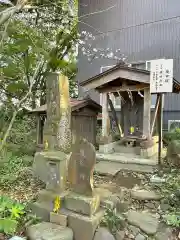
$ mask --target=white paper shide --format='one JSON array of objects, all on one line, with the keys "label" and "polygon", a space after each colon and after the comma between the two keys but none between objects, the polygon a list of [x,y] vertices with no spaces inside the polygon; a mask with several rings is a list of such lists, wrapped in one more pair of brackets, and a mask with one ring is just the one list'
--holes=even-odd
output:
[{"label": "white paper shide", "polygon": [[161,59],[157,60],[152,60],[151,62],[150,81],[150,92],[153,93],[163,93],[172,92],[173,88],[173,59]]}]

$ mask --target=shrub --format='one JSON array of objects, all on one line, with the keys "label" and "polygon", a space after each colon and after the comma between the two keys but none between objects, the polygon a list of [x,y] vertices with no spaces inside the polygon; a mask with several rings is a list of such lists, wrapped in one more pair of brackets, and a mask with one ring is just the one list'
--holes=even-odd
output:
[{"label": "shrub", "polygon": [[112,234],[115,234],[117,230],[118,230],[124,227],[124,218],[121,216],[117,214],[116,209],[117,208],[106,208],[106,211],[103,219],[101,223],[101,225],[106,227],[110,230]]},{"label": "shrub", "polygon": [[0,232],[2,232],[6,234],[12,234],[16,232],[18,226],[18,222],[21,217],[21,216],[25,214],[25,206],[22,204],[20,204],[11,200],[10,198],[4,196],[0,196]]},{"label": "shrub", "polygon": [[173,131],[169,132],[168,132],[164,134],[164,139],[167,144],[173,140],[180,140],[180,129],[178,128]]}]

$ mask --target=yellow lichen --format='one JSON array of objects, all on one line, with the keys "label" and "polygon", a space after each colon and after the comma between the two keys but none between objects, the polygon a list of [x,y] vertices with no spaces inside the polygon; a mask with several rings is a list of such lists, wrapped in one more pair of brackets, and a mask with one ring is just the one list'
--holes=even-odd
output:
[{"label": "yellow lichen", "polygon": [[55,199],[54,203],[54,207],[53,212],[56,213],[57,213],[61,206],[61,201],[59,196],[58,195]]}]

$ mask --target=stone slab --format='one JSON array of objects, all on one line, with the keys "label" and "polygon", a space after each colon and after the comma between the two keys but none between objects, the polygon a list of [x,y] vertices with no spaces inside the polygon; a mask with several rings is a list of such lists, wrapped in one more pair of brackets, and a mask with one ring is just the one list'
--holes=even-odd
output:
[{"label": "stone slab", "polygon": [[115,240],[114,236],[109,232],[109,230],[103,227],[99,227],[101,228],[97,229],[96,234],[95,232],[94,240]]},{"label": "stone slab", "polygon": [[27,231],[27,235],[28,239],[33,240],[41,239],[46,240],[73,240],[73,232],[70,228],[64,227],[54,224],[46,222],[44,222],[28,227]]},{"label": "stone slab", "polygon": [[102,175],[106,175],[115,176],[119,171],[123,170],[136,172],[145,173],[151,173],[156,169],[152,166],[136,164],[125,164],[112,162],[104,161],[100,161],[102,162],[97,163],[95,167],[95,171],[100,174]]},{"label": "stone slab", "polygon": [[85,139],[80,137],[76,137],[75,143],[72,146],[72,153],[70,157],[68,169],[68,173],[69,187],[71,191],[76,193],[88,196],[92,196],[93,194],[93,176],[94,168],[96,161],[96,154],[95,147],[89,142]]},{"label": "stone slab", "polygon": [[61,210],[62,213],[67,215],[68,217],[68,227],[72,229],[73,231],[74,236],[74,240],[93,240],[95,232],[98,226],[102,220],[105,213],[105,211],[103,210],[98,211],[96,214],[90,217],[75,213],[71,211],[65,210]]},{"label": "stone slab", "polygon": [[99,209],[100,203],[100,196],[96,194],[94,196],[90,197],[88,197],[73,193],[71,193],[65,197],[65,207],[69,210],[82,214],[90,216],[94,214]]},{"label": "stone slab", "polygon": [[129,223],[137,227],[138,227],[144,232],[149,235],[152,235],[156,233],[158,229],[159,223],[158,219],[156,218],[152,215],[148,213],[139,212],[133,211],[132,210],[128,212],[128,216],[127,219]]},{"label": "stone slab", "polygon": [[121,153],[103,154],[99,152],[97,152],[96,155],[97,160],[102,161],[108,161],[122,163],[136,164],[143,165],[155,166],[157,165],[157,161],[155,159],[143,158],[134,154],[122,153]]},{"label": "stone slab", "polygon": [[135,190],[135,189],[131,191],[131,196],[133,199],[145,201],[146,200],[160,200],[162,198],[160,194],[159,196],[159,194],[154,192],[155,191],[149,191],[144,189],[140,190],[140,189]]}]

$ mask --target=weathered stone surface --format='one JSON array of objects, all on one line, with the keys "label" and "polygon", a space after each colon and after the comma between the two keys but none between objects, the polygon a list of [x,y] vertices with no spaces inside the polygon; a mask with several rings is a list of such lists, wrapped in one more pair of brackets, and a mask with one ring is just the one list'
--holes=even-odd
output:
[{"label": "weathered stone surface", "polygon": [[162,204],[164,203],[160,204],[160,209],[163,211],[168,211],[166,210],[170,209],[170,205],[168,204],[164,204],[166,203]]},{"label": "weathered stone surface", "polygon": [[117,207],[117,206],[119,202],[120,201],[118,196],[114,194],[109,190],[105,188],[95,188],[94,192],[100,196],[101,201],[101,205],[102,207],[111,208],[111,209]]},{"label": "weathered stone surface", "polygon": [[169,230],[168,230],[164,232],[158,232],[155,237],[156,240],[169,240],[172,234],[173,233]]},{"label": "weathered stone surface", "polygon": [[147,202],[147,204],[146,202],[144,206],[150,209],[152,209],[156,208],[156,205],[152,202]]},{"label": "weathered stone surface", "polygon": [[128,222],[133,225],[140,228],[142,231],[150,235],[152,235],[156,233],[158,228],[159,223],[157,219],[155,217],[148,213],[145,213],[133,211],[129,211],[128,214]]},{"label": "weathered stone surface", "polygon": [[43,151],[45,152],[40,152],[36,153],[34,158],[33,169],[35,176],[36,176],[47,185],[47,188],[50,189],[57,190],[58,192],[63,191],[65,187],[66,179],[67,171],[66,173],[67,165],[68,155],[60,151],[49,152]]},{"label": "weathered stone surface", "polygon": [[145,236],[139,233],[135,238],[135,240],[145,240],[147,238]]},{"label": "weathered stone surface", "polygon": [[152,176],[150,179],[150,182],[156,184],[160,184],[165,182],[166,180],[164,178],[156,176]]},{"label": "weathered stone surface", "polygon": [[100,195],[101,199],[107,199],[111,196],[112,196],[113,193],[109,190],[106,188],[101,187],[99,188],[100,187],[96,188],[95,187],[94,192],[99,195]]},{"label": "weathered stone surface", "polygon": [[29,227],[27,230],[27,237],[31,240],[43,239],[44,240],[73,240],[73,233],[71,229],[54,224],[45,222],[43,222]]},{"label": "weathered stone surface", "polygon": [[129,228],[129,229],[132,233],[135,237],[140,231],[140,229],[134,226],[130,225]]},{"label": "weathered stone surface", "polygon": [[74,240],[92,240],[94,236],[96,230],[104,215],[104,210],[97,212],[96,214],[90,217],[85,216],[71,212],[68,213],[68,227],[69,227],[73,230],[74,236]]},{"label": "weathered stone surface", "polygon": [[119,201],[116,206],[118,212],[120,213],[124,213],[128,211],[129,203],[127,202]]},{"label": "weathered stone surface", "polygon": [[99,208],[100,204],[100,199],[99,195],[95,195],[91,197],[87,197],[85,196],[72,193],[71,194],[66,196],[65,201],[65,207],[68,209],[78,213],[90,216],[94,214]]},{"label": "weathered stone surface", "polygon": [[47,118],[44,127],[44,139],[46,150],[59,150],[65,152],[70,152],[71,142],[71,133],[70,129],[71,119],[71,113],[69,93],[69,82],[66,76],[61,75],[57,73],[51,73],[47,76],[46,87],[47,87],[46,91],[47,113]]},{"label": "weathered stone surface", "polygon": [[84,195],[91,196],[93,195],[93,174],[94,168],[96,161],[96,152],[94,146],[86,140],[81,138],[77,138],[74,143],[72,148],[72,152],[69,163],[68,174],[68,179],[70,183],[70,187],[73,192]]},{"label": "weathered stone surface", "polygon": [[50,219],[50,212],[53,211],[53,203],[51,202],[33,202],[35,203],[30,203],[29,206],[30,210],[31,208],[32,213],[33,213],[38,217],[42,219],[43,221],[47,221],[47,223]]},{"label": "weathered stone surface", "polygon": [[172,235],[172,229],[165,224],[164,223],[160,223],[159,226],[158,231],[155,237],[156,240],[167,240],[171,239]]},{"label": "weathered stone surface", "polygon": [[123,240],[125,236],[125,232],[123,231],[117,231],[116,234],[116,240]]},{"label": "weathered stone surface", "polygon": [[95,234],[94,239],[95,240],[115,240],[114,236],[110,233],[108,229],[104,228],[101,228],[97,229],[97,230]]},{"label": "weathered stone surface", "polygon": [[50,222],[55,224],[60,225],[64,227],[67,227],[67,216],[62,214],[58,213],[51,212],[50,215]]},{"label": "weathered stone surface", "polygon": [[143,190],[138,189],[136,190],[132,190],[131,193],[132,198],[137,200],[141,200],[145,201],[146,200],[160,200],[161,198],[161,196],[153,191]]}]

